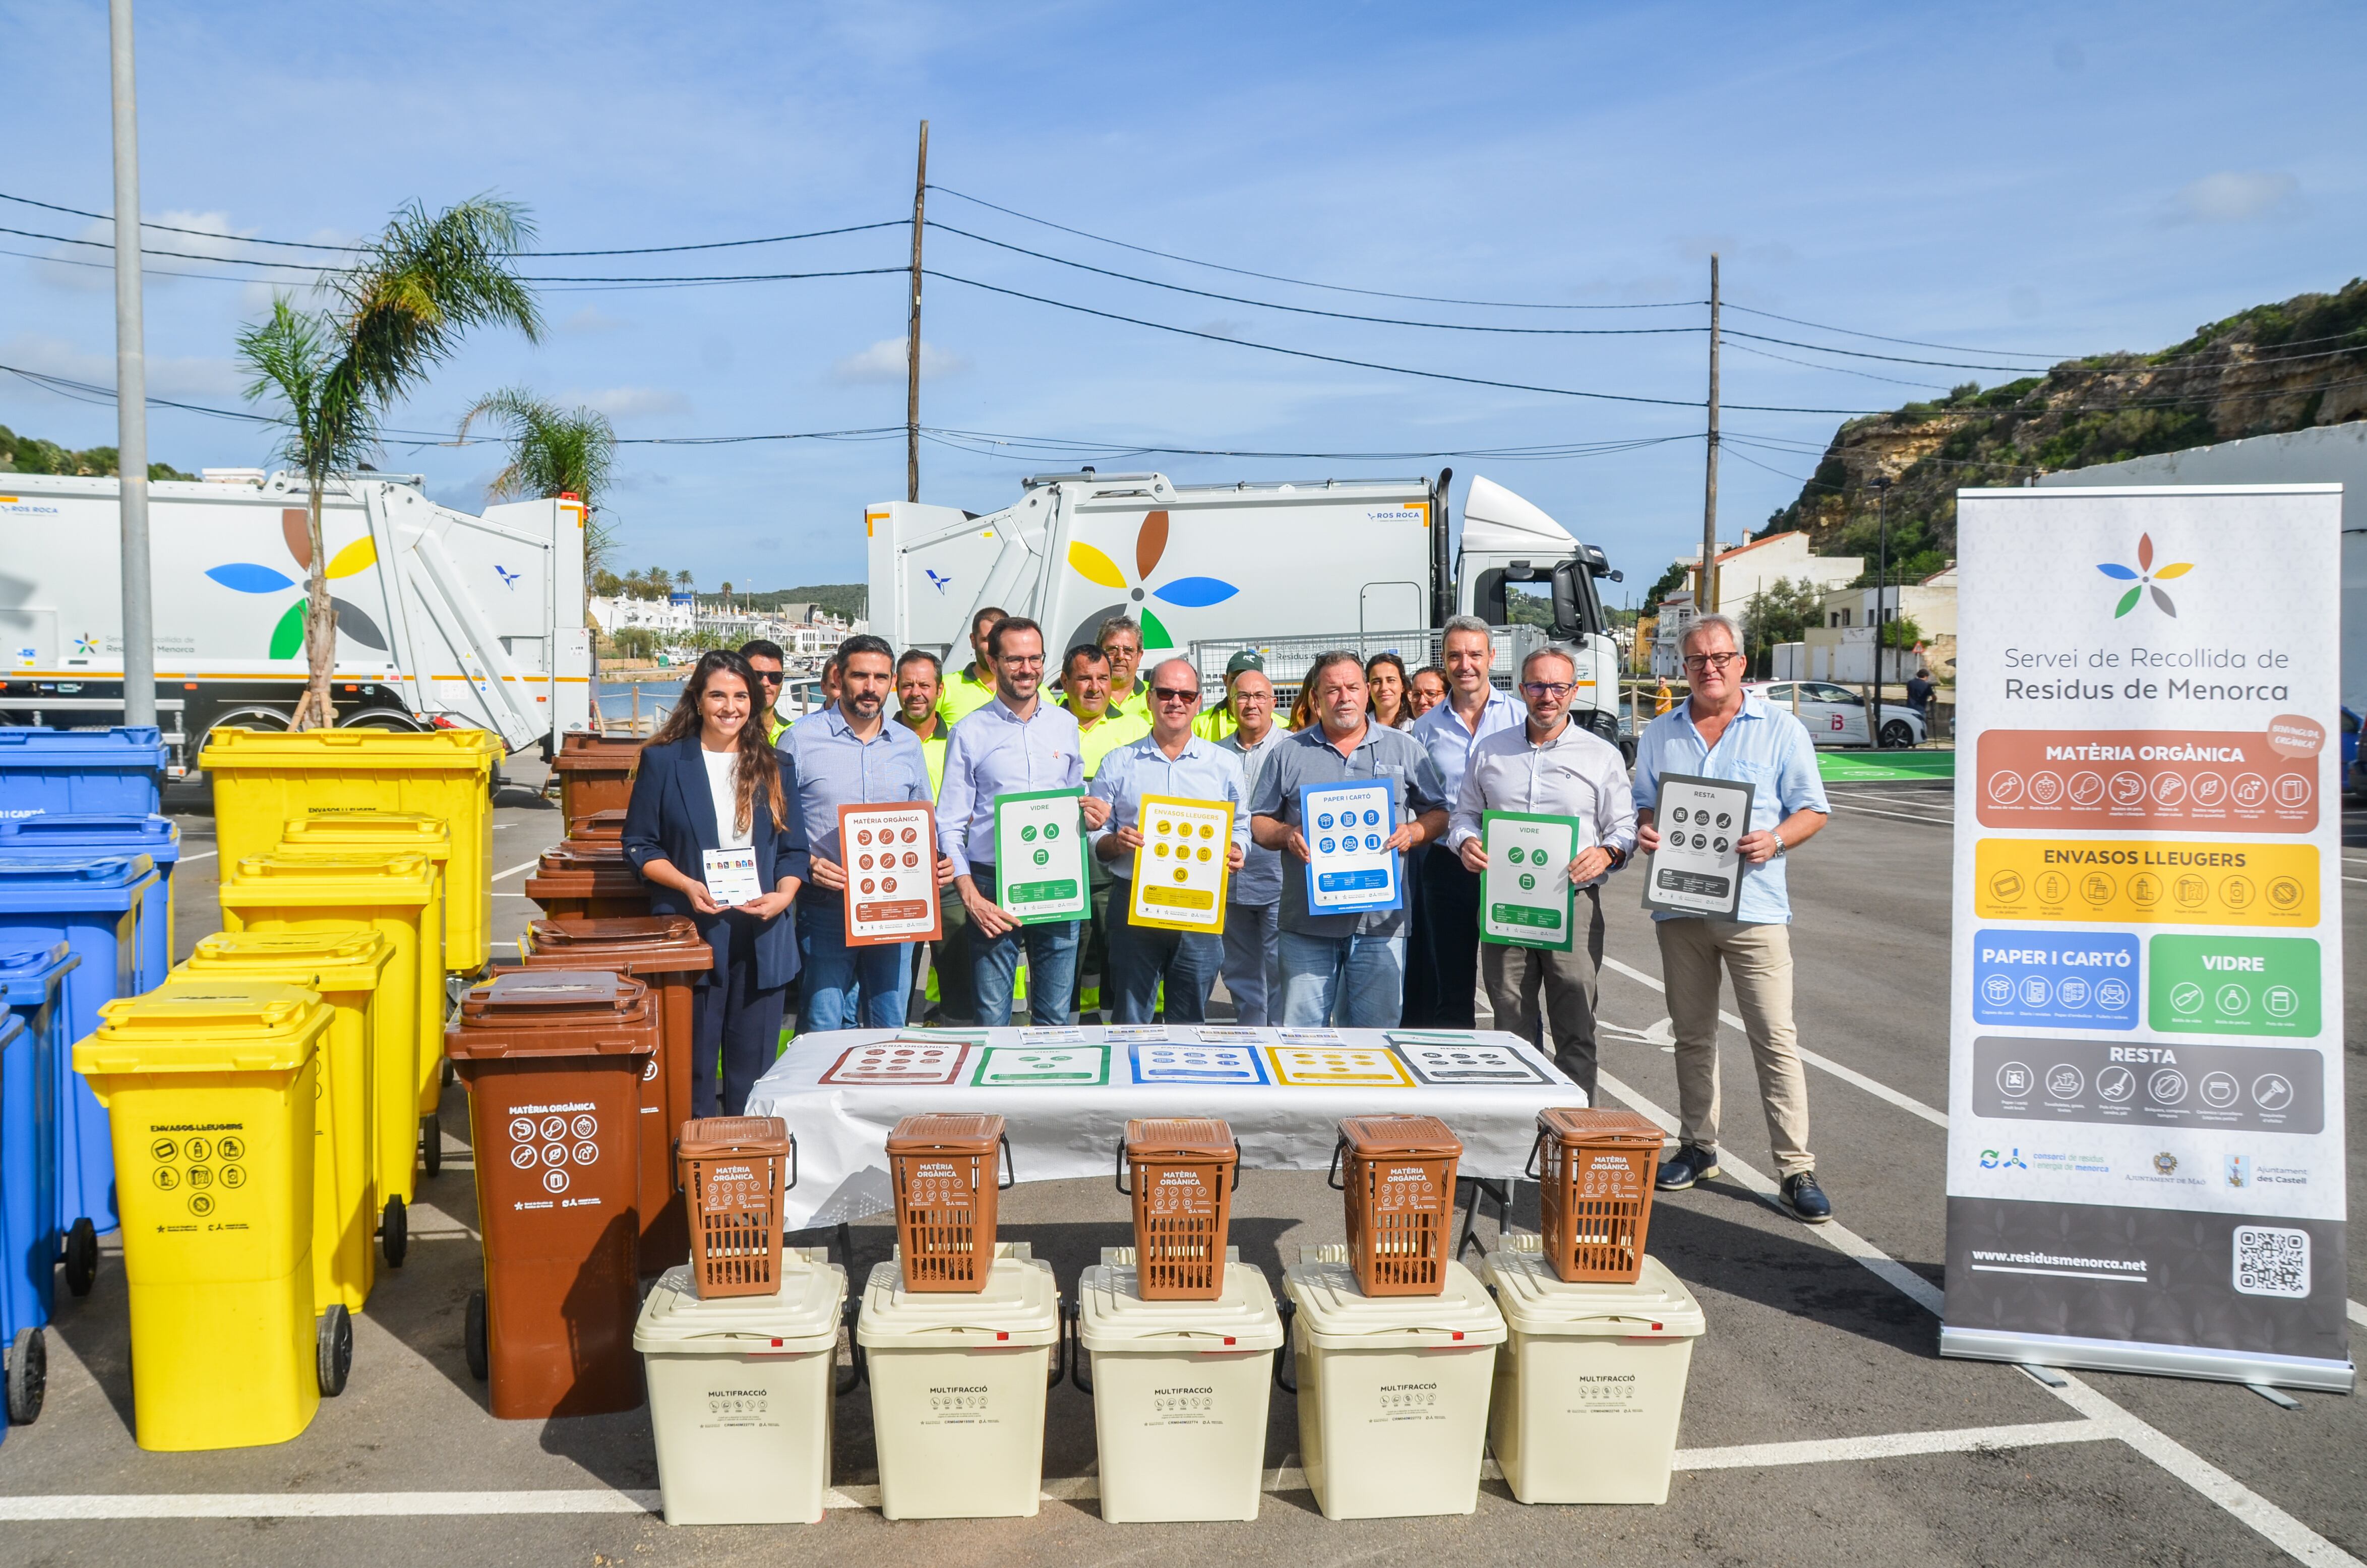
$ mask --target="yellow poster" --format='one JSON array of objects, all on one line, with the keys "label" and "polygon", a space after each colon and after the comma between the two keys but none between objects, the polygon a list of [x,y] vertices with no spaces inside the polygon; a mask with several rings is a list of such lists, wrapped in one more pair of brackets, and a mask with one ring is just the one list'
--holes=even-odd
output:
[{"label": "yellow poster", "polygon": [[1147,795],[1141,798],[1138,824],[1145,844],[1135,854],[1135,871],[1127,916],[1130,924],[1216,935],[1224,929],[1234,807],[1229,802]]},{"label": "yellow poster", "polygon": [[1976,844],[1975,907],[1980,918],[2165,925],[2315,926],[2319,919],[2319,852],[2315,846],[2284,844],[1982,838]]}]

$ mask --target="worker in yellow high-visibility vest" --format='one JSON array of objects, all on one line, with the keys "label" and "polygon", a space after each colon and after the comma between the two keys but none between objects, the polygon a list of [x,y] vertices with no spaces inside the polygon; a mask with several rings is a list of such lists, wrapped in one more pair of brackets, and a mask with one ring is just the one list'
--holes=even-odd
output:
[{"label": "worker in yellow high-visibility vest", "polygon": [[972,617],[970,641],[974,657],[969,665],[941,678],[937,706],[948,728],[992,699],[995,694],[993,665],[987,651],[987,639],[995,622],[1005,618],[1007,612],[997,607],[983,607]]},{"label": "worker in yellow high-visibility vest", "polygon": [[[1078,722],[1085,780],[1090,784],[1104,759],[1115,749],[1150,734],[1150,722],[1130,710],[1122,710],[1111,704],[1114,660],[1094,644],[1081,644],[1070,650],[1061,670],[1062,705]],[[1099,1009],[1102,981],[1105,972],[1107,914],[1113,885],[1111,874],[1096,857],[1087,858],[1091,911],[1078,977],[1080,1012],[1090,1013]]]}]

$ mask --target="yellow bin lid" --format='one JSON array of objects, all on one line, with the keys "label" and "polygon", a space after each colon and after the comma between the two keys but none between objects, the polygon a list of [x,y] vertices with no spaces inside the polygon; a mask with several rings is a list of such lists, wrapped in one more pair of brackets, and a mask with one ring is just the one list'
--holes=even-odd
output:
[{"label": "yellow bin lid", "polygon": [[188,960],[175,970],[167,982],[186,989],[191,985],[218,985],[224,976],[248,975],[266,982],[280,981],[327,993],[374,990],[391,954],[391,946],[378,930],[354,929],[217,932],[199,940]]},{"label": "yellow bin lid", "polygon": [[275,850],[272,854],[241,858],[233,875],[221,885],[219,896],[225,907],[294,906],[341,907],[366,903],[425,905],[435,892],[435,873],[427,858],[415,852],[338,849]]},{"label": "yellow bin lid", "polygon": [[353,729],[317,730],[300,733],[251,730],[224,726],[210,731],[199,762],[208,772],[236,769],[364,771],[469,771],[485,777],[506,750],[502,739],[490,731],[460,729],[404,733]]},{"label": "yellow bin lid", "polygon": [[99,1027],[74,1048],[74,1069],[85,1075],[294,1071],[310,1062],[334,1010],[309,990],[289,984],[241,981],[225,975],[220,984],[162,989],[102,1006]]},{"label": "yellow bin lid", "polygon": [[439,862],[448,858],[452,851],[452,831],[444,818],[422,813],[340,811],[288,820],[283,825],[280,848],[314,850],[326,847],[343,851],[358,846],[379,850],[413,850]]}]

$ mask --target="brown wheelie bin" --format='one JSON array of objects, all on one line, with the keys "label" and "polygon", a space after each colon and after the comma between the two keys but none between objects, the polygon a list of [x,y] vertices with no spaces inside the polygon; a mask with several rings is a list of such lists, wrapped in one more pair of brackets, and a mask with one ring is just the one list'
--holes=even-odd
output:
[{"label": "brown wheelie bin", "polygon": [[589,812],[572,821],[569,825],[568,839],[579,843],[621,843],[628,812],[626,808],[619,807]]},{"label": "brown wheelie bin", "polygon": [[627,807],[642,738],[613,738],[580,733],[567,734],[550,767],[560,778],[562,822],[572,835],[579,819],[596,812]]},{"label": "brown wheelie bin", "polygon": [[674,1142],[680,1128],[693,1117],[691,1081],[693,998],[697,975],[712,967],[712,950],[687,916],[650,916],[638,918],[550,918],[530,922],[520,952],[525,968],[602,969],[639,978],[650,986],[650,998],[658,1019],[659,1051],[644,1069],[640,1085],[640,1269],[643,1275],[657,1274],[684,1261],[691,1244],[684,1201],[674,1182]]},{"label": "brown wheelie bin", "polygon": [[658,1046],[656,1022],[642,982],[607,971],[535,970],[504,973],[470,991],[445,1045],[470,1093],[485,1288],[469,1300],[466,1348],[472,1373],[491,1379],[491,1409],[499,1417],[522,1419],[626,1411],[643,1402],[640,1364],[631,1344],[638,1306],[639,1078]]},{"label": "brown wheelie bin", "polygon": [[527,897],[541,905],[546,915],[596,918],[612,917],[648,917],[651,913],[648,886],[625,855],[621,842],[570,838],[541,855],[538,869],[527,878],[524,890]]}]

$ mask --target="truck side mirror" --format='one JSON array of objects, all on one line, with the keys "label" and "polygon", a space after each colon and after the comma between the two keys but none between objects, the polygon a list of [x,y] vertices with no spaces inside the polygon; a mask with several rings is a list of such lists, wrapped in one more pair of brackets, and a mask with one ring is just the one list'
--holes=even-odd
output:
[{"label": "truck side mirror", "polygon": [[1584,601],[1580,587],[1579,573],[1588,569],[1574,559],[1557,565],[1552,574],[1553,635],[1558,642],[1576,642],[1587,631],[1581,608]]}]

